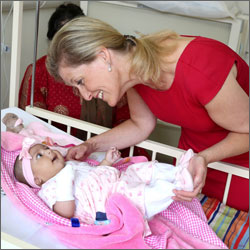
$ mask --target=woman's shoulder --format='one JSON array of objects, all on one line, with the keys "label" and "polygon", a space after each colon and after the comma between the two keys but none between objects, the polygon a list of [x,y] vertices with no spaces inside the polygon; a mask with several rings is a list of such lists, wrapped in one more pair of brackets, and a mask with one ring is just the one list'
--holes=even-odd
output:
[{"label": "woman's shoulder", "polygon": [[[196,39],[192,40],[188,46],[179,60],[178,67],[176,72],[177,78],[182,84],[177,86],[185,87],[185,91],[189,92],[199,100],[199,102],[205,105],[209,101],[216,95],[224,83],[230,71],[235,63],[236,63],[239,75],[245,74],[247,68],[243,59],[234,51],[228,46],[222,42],[216,40],[211,38],[201,37],[197,37]],[[181,79],[185,79],[184,81]]]},{"label": "woman's shoulder", "polygon": [[221,60],[228,60],[230,57],[233,60],[238,57],[237,53],[230,48],[229,46],[222,42],[214,39],[200,36],[198,36],[189,43],[180,59],[188,62],[190,63],[195,61],[198,66],[200,63],[200,61],[211,61],[211,60],[215,63]]},{"label": "woman's shoulder", "polygon": [[229,72],[233,65],[235,61],[242,61],[242,59],[228,46],[222,42],[218,41],[214,39],[199,36],[192,40],[187,46],[179,59],[178,64],[178,73],[184,72],[185,73],[189,73],[188,75],[191,77],[198,74],[199,75],[209,79],[216,77],[218,72],[226,76]]},{"label": "woman's shoulder", "polygon": [[216,48],[221,49],[232,50],[228,45],[218,40],[212,38],[200,36],[196,36],[197,37],[193,37],[195,38],[191,40],[190,45],[194,45],[193,48],[196,46],[203,46],[208,48],[212,48],[214,49]]}]

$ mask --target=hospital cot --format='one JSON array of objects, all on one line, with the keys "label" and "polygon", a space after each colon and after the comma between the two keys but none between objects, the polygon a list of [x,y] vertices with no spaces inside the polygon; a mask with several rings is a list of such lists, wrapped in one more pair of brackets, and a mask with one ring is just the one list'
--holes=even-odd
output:
[{"label": "hospital cot", "polygon": [[[228,177],[224,195],[222,202],[210,197],[207,197],[202,194],[198,195],[203,207],[204,211],[208,219],[208,222],[220,238],[231,248],[236,248],[240,249],[249,247],[249,227],[248,216],[246,212],[236,210],[227,206],[226,203],[230,182],[232,175],[237,175],[248,179],[248,169],[238,166],[231,165],[219,162],[209,164],[209,167],[228,173]],[[47,230],[46,225],[41,225],[33,221],[13,206],[6,195],[1,194],[2,226],[2,244],[13,244],[9,246],[14,246],[24,248],[34,248],[34,246],[40,248],[66,248],[61,242]],[[47,126],[53,130],[51,131],[66,133],[49,124],[53,121],[59,122],[66,125],[68,134],[73,127],[86,131],[88,138],[96,134],[104,132],[108,128],[71,118],[38,108],[27,107],[26,112],[15,107],[1,110],[1,118],[5,113],[10,112],[15,113],[24,120],[25,126],[33,121],[39,121],[45,124],[47,123],[37,118],[38,117],[48,120]],[[170,156],[176,158],[177,162],[184,151],[174,147],[148,140],[146,140],[137,145],[151,152],[152,160],[156,159],[158,153]],[[104,154],[101,152],[95,154],[95,159],[101,160]],[[130,149],[130,156],[134,155],[133,154],[134,145]],[[5,126],[1,123],[1,130],[5,131]]]},{"label": "hospital cot", "polygon": [[[227,183],[224,194],[223,201],[219,201],[211,197],[207,197],[202,194],[198,195],[208,220],[208,223],[229,248],[249,248],[249,221],[248,214],[234,209],[227,206],[226,202],[232,175],[237,175],[245,178],[249,178],[249,174],[248,169],[238,166],[218,162],[209,164],[209,167],[228,173]],[[3,192],[1,195],[1,215],[2,219],[1,242],[2,248],[41,248],[45,249],[58,248],[66,248],[57,238],[48,231],[46,226],[40,224],[35,222],[20,211],[15,207]],[[67,133],[69,133],[73,127],[87,132],[87,139],[93,135],[101,133],[107,130],[107,128],[81,121],[37,108],[31,107],[27,107],[26,112],[16,108],[9,108],[1,111],[1,118],[7,112],[13,112],[20,116],[24,121],[25,125],[33,121],[38,121],[38,117],[42,118],[47,120],[49,128],[56,132],[61,132],[50,124],[54,121],[67,125]],[[183,151],[177,148],[164,144],[153,141],[146,140],[137,145],[151,152],[151,160],[156,159],[158,154],[165,155],[176,158],[178,164],[178,162]],[[15,100],[17,84],[11,87],[10,96],[10,104]],[[20,33],[16,31],[14,39],[17,44],[13,49],[13,54],[20,55],[18,50],[18,37]],[[234,36],[230,36],[230,43],[236,50],[239,46],[238,41],[231,40]],[[234,20],[232,29],[237,27],[240,32],[240,25],[238,25],[239,20]],[[16,80],[15,68],[13,66],[11,82]],[[20,19],[16,18],[13,26],[17,27],[21,24]],[[104,153],[99,153],[95,155],[100,161]],[[13,57],[12,63],[15,64],[20,60]],[[133,156],[134,145],[130,149],[130,156]],[[81,5],[85,6],[85,1],[81,1]],[[1,122],[1,131],[5,129]]]}]

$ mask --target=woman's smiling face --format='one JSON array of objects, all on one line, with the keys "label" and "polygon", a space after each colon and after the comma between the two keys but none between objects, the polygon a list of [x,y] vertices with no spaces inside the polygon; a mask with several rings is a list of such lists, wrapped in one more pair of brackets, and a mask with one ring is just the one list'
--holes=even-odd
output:
[{"label": "woman's smiling face", "polygon": [[88,101],[94,98],[98,98],[103,100],[108,103],[109,106],[114,107],[117,103],[121,97],[121,91],[120,87],[119,74],[111,64],[112,69],[109,72],[109,63],[100,55],[92,62],[87,64],[83,64],[75,67],[63,65],[65,64],[61,63],[59,67],[59,73],[65,84],[76,87],[79,91],[81,95],[84,99]]}]

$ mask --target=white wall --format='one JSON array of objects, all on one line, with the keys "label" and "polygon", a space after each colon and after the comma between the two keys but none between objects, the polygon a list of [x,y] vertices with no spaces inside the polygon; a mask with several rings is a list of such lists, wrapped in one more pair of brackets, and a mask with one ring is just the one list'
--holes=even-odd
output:
[{"label": "white wall", "polygon": [[182,16],[179,16],[167,13],[161,13],[161,12],[146,8],[136,8],[116,5],[103,2],[93,1],[89,1],[88,6],[88,16],[89,16],[101,19],[111,24],[123,34],[127,34],[136,35],[135,30],[144,33],[149,33],[159,31],[163,29],[173,29],[181,34],[198,35],[202,35],[216,38],[221,41],[227,43],[230,29],[230,24],[213,22],[199,19]]},{"label": "white wall", "polygon": [[249,15],[249,1],[235,1],[241,12],[243,14]]}]

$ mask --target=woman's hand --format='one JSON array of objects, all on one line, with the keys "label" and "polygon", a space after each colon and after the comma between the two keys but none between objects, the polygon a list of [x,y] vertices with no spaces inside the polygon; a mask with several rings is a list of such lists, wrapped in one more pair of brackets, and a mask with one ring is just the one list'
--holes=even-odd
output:
[{"label": "woman's hand", "polygon": [[206,177],[207,171],[207,165],[206,161],[204,157],[198,154],[192,157],[189,164],[188,169],[193,179],[194,186],[194,190],[192,192],[188,191],[178,190],[173,190],[176,196],[172,197],[173,200],[178,201],[192,201],[192,199],[198,195],[205,184]]},{"label": "woman's hand", "polygon": [[76,146],[69,149],[66,156],[66,160],[73,160],[82,161],[86,160],[87,157],[93,152],[92,147],[93,146],[89,143],[86,142]]}]

